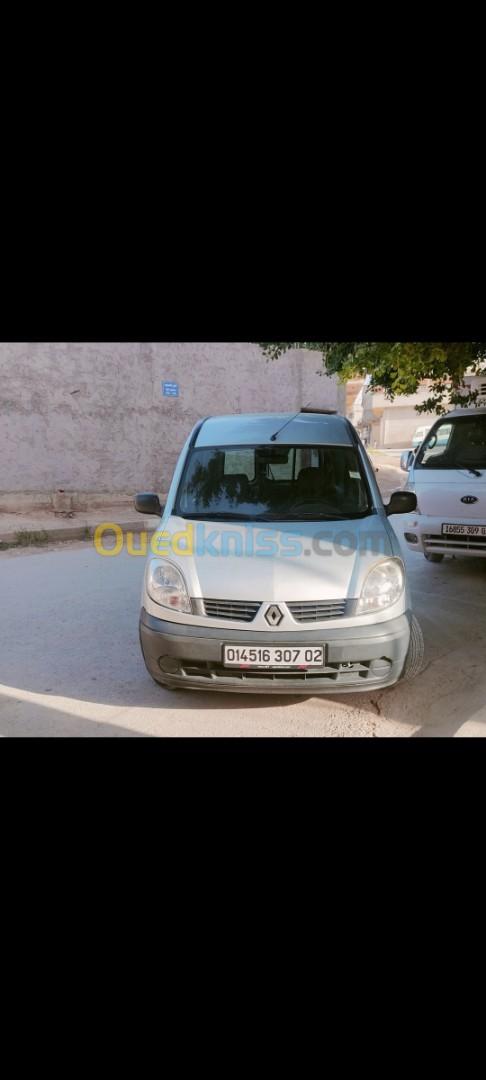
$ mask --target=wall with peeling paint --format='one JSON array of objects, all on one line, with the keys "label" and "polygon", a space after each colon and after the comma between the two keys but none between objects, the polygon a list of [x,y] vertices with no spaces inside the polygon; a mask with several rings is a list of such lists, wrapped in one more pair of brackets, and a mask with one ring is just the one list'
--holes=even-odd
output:
[{"label": "wall with peeling paint", "polygon": [[[0,343],[0,493],[51,493],[60,488],[77,492],[130,494],[137,490],[166,491],[179,452],[194,423],[202,416],[220,413],[296,410],[307,401],[344,410],[344,391],[334,379],[316,373],[322,365],[317,354],[294,350],[276,362],[267,362],[257,346],[241,343]],[[162,397],[162,380],[176,381],[181,389],[179,398]]]}]

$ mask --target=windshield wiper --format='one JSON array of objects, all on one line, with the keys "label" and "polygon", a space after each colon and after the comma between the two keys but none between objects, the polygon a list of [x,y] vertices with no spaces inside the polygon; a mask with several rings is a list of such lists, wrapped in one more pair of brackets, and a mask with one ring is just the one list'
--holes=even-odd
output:
[{"label": "windshield wiper", "polygon": [[179,514],[185,520],[218,521],[243,521],[249,523],[270,523],[316,521],[341,521],[364,517],[370,513],[370,509],[357,513],[350,513],[333,515],[316,513],[312,514],[300,514],[296,516],[284,511],[275,515],[260,515],[240,514],[228,512],[215,512],[201,513]]},{"label": "windshield wiper", "polygon": [[459,469],[466,469],[474,476],[481,476],[484,474],[479,470],[474,468],[474,465],[459,465]]},{"label": "windshield wiper", "polygon": [[297,516],[293,516],[289,514],[283,514],[275,518],[266,520],[271,520],[284,522],[329,521],[342,521],[364,516],[370,512],[368,511],[357,514],[351,514],[353,513],[331,515],[329,514],[321,514],[317,513],[313,514],[301,514]]},{"label": "windshield wiper", "polygon": [[[426,462],[417,463],[417,466],[421,468],[433,470],[450,470],[454,469],[461,470],[466,470],[475,476],[480,477],[484,474],[477,468],[468,464],[462,463],[455,461],[451,461],[444,463],[435,463],[430,459]],[[482,468],[486,470],[486,465]]]},{"label": "windshield wiper", "polygon": [[206,513],[201,513],[181,514],[180,516],[185,520],[218,521],[246,521],[244,522],[255,520],[250,514],[242,514],[227,512],[213,512],[209,511]]},{"label": "windshield wiper", "polygon": [[482,475],[481,471],[475,467],[468,464],[464,464],[458,463],[458,468],[463,469],[467,469],[468,472],[477,477],[481,477]]}]

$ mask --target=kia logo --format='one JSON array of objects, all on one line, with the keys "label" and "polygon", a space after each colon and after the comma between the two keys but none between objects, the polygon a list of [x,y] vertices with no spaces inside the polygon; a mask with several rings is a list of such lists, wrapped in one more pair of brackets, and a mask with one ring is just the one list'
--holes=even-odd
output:
[{"label": "kia logo", "polygon": [[467,495],[461,498],[461,502],[465,504],[472,504],[478,501],[478,497],[470,495]]}]

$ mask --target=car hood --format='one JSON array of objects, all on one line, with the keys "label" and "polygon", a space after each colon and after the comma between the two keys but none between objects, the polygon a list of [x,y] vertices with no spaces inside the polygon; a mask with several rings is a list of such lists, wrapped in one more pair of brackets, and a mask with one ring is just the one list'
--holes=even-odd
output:
[{"label": "car hood", "polygon": [[[441,469],[434,470],[418,469],[414,471],[412,489],[416,492],[419,513],[431,517],[443,517],[444,521],[466,518],[476,519],[486,517],[486,471],[482,471],[482,475],[477,477],[464,469]],[[476,501],[464,504],[461,499],[471,497]]]},{"label": "car hood", "polygon": [[362,582],[371,565],[381,558],[395,554],[388,530],[381,515],[374,514],[365,519],[335,522],[281,523],[276,526],[263,524],[255,526],[240,523],[190,522],[174,516],[160,526],[171,538],[169,548],[159,552],[181,569],[191,596],[218,599],[288,602],[318,599],[340,599],[356,597],[360,594]]}]

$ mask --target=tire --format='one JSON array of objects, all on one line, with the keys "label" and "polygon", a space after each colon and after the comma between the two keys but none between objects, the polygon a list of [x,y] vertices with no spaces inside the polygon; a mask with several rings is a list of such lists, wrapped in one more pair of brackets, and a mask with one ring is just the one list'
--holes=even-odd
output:
[{"label": "tire", "polygon": [[444,554],[424,552],[424,556],[426,560],[432,563],[441,563],[444,558]]},{"label": "tire", "polygon": [[402,681],[410,681],[422,672],[425,651],[425,647],[423,635],[420,625],[416,617],[412,615],[411,620],[411,631],[409,648],[402,675]]}]

